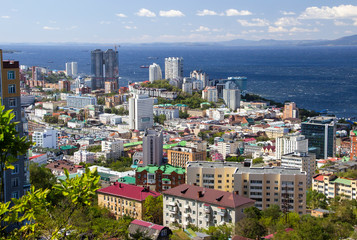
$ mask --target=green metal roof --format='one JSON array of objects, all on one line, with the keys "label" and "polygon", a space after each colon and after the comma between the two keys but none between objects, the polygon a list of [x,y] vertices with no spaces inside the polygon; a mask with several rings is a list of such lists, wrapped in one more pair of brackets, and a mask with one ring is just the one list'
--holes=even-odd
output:
[{"label": "green metal roof", "polygon": [[66,150],[75,149],[78,147],[71,145],[64,145],[66,146],[62,146],[61,145],[60,150]]},{"label": "green metal roof", "polygon": [[171,181],[171,180],[166,178],[162,178],[162,181]]},{"label": "green metal roof", "polygon": [[[71,179],[77,177],[78,176],[79,177],[83,174],[77,173],[71,173],[73,174],[69,174],[69,179]],[[61,175],[63,176],[58,176],[57,179],[62,180],[66,180],[67,179],[65,175]]]},{"label": "green metal roof", "polygon": [[351,180],[346,179],[342,178],[337,178],[334,180],[330,182],[339,183],[345,185],[351,186]]},{"label": "green metal roof", "polygon": [[140,145],[144,142],[143,141],[139,141],[137,142],[133,142],[124,144],[123,146],[126,147],[132,147],[133,146]]},{"label": "green metal roof", "polygon": [[99,175],[101,180],[110,181],[111,176],[112,177],[114,177],[117,175],[107,174],[109,173],[98,172],[98,176]]},{"label": "green metal roof", "polygon": [[175,106],[182,107],[187,107],[189,105],[181,104],[175,104]]},{"label": "green metal roof", "polygon": [[187,142],[185,141],[179,141],[181,142],[170,144],[166,144],[162,147],[165,149],[169,149],[176,146],[181,145],[179,146],[185,147]]},{"label": "green metal roof", "polygon": [[180,167],[175,167],[169,164],[166,164],[159,167],[159,166],[150,165],[143,167],[138,167],[136,171],[137,172],[141,172],[145,170],[149,173],[154,173],[158,170],[161,169],[159,170],[163,171],[163,174],[172,174],[170,173],[175,172],[178,174],[183,174],[185,173],[185,169]]},{"label": "green metal roof", "polygon": [[130,184],[136,185],[135,184],[136,182],[135,177],[125,176],[126,177],[119,178],[118,181],[119,182]]}]

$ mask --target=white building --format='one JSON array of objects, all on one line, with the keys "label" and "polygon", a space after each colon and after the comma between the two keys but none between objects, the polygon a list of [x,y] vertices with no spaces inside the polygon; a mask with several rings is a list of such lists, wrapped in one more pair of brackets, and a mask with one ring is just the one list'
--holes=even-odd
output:
[{"label": "white building", "polygon": [[161,80],[162,78],[162,73],[161,69],[159,65],[155,63],[153,63],[153,64],[149,66],[149,81],[152,82],[156,80]]},{"label": "white building", "polygon": [[76,62],[67,62],[66,65],[66,75],[72,77],[76,77],[78,73],[78,63]]},{"label": "white building", "polygon": [[87,96],[80,96],[70,95],[72,96],[67,96],[66,101],[67,99],[67,107],[78,108],[83,108],[88,105],[97,105],[97,100],[95,97]]},{"label": "white building", "polygon": [[117,141],[102,141],[102,151],[109,151],[111,154],[111,158],[116,159],[124,155],[123,154],[124,150],[123,141],[119,140],[115,140]]},{"label": "white building", "polygon": [[203,84],[203,87],[206,87],[208,83],[209,79],[209,75],[207,73],[203,72],[200,70],[195,70],[190,73],[190,77],[198,80],[201,80]]},{"label": "white building", "polygon": [[189,94],[192,94],[193,86],[192,79],[188,78],[184,78],[182,86],[182,91]]},{"label": "white building", "polygon": [[205,188],[197,186],[185,184],[163,191],[163,221],[165,226],[168,226],[172,224],[178,224],[185,228],[191,225],[206,229],[211,226],[216,226],[224,224],[231,224],[235,225],[238,221],[245,217],[244,213],[244,209],[249,207],[254,206],[254,200],[238,195],[238,192],[228,192]]},{"label": "white building", "polygon": [[106,124],[110,124],[111,123],[111,119],[116,116],[117,116],[116,114],[102,113],[104,114],[100,114],[98,115],[99,119],[100,122],[106,125]]},{"label": "white building", "polygon": [[182,58],[168,57],[170,58],[165,58],[165,79],[183,78],[183,58]]},{"label": "white building", "polygon": [[300,153],[307,153],[308,151],[308,139],[306,139],[304,135],[300,135],[300,133],[296,134],[292,134],[276,138],[276,159],[280,160],[282,156],[283,155],[293,153],[295,152]]},{"label": "white building", "polygon": [[218,100],[218,92],[216,88],[217,87],[206,87],[202,92],[202,98],[205,99],[210,102],[217,102]]},{"label": "white building", "polygon": [[145,132],[143,139],[143,166],[152,165],[154,165],[159,166],[163,164],[162,159],[163,161],[163,136],[162,131],[157,131],[153,129],[147,129]]},{"label": "white building", "polygon": [[239,89],[223,89],[223,99],[227,107],[235,111],[239,108],[240,108],[241,93]]},{"label": "white building", "polygon": [[58,140],[59,134],[57,130],[51,128],[47,128],[42,131],[34,131],[33,135],[32,136],[32,141],[36,143],[35,146],[37,147],[48,148],[57,149],[58,147]]},{"label": "white building", "polygon": [[96,156],[95,158],[95,153],[89,152],[85,150],[81,150],[74,153],[74,164],[78,164],[82,162],[85,163],[89,163],[93,164],[95,162]]},{"label": "white building", "polygon": [[142,131],[153,126],[153,99],[148,97],[147,95],[135,95],[135,93],[133,97],[129,99],[129,125],[130,129],[133,129]]},{"label": "white building", "polygon": [[217,145],[217,151],[222,154],[222,155],[224,159],[230,154],[236,154],[238,149],[239,143],[237,142],[218,142]]},{"label": "white building", "polygon": [[224,115],[225,111],[223,109],[219,109],[211,108],[206,110],[206,114],[208,118],[218,121],[224,120]]},{"label": "white building", "polygon": [[47,164],[47,160],[48,158],[47,153],[43,154],[35,155],[31,157],[29,157],[30,162],[36,163],[40,166],[45,165]]},{"label": "white building", "polygon": [[179,118],[179,109],[175,107],[167,107],[155,105],[153,108],[153,113],[155,116],[164,115],[166,116],[166,120],[170,120],[172,119]]}]

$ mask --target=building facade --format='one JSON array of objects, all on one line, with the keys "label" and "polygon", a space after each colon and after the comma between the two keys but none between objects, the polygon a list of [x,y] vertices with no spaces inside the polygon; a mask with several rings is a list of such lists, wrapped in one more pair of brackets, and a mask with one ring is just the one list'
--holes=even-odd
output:
[{"label": "building facade", "polygon": [[339,195],[342,199],[357,200],[357,179],[351,179],[340,177],[335,176],[337,175],[329,174],[319,174],[313,177],[312,190],[319,191],[317,192],[322,193],[328,198],[334,198]]},{"label": "building facade", "polygon": [[179,78],[183,78],[183,58],[175,57],[168,57],[170,58],[165,58],[165,79],[172,79]]},{"label": "building facade", "polygon": [[153,99],[148,97],[147,95],[138,95],[134,94],[133,98],[129,98],[129,125],[130,129],[133,129],[143,131],[148,128],[151,128],[153,125]]},{"label": "building facade", "polygon": [[292,153],[296,152],[297,153],[307,153],[308,151],[308,139],[306,139],[304,135],[300,135],[299,133],[297,134],[292,134],[276,138],[276,159],[280,160],[282,156],[283,155]]},{"label": "building facade", "polygon": [[240,108],[241,92],[239,89],[223,89],[223,99],[227,107],[235,111],[239,108]]},{"label": "building facade", "polygon": [[135,183],[137,186],[148,187],[152,190],[157,192],[161,192],[185,183],[185,169],[178,167],[174,167],[168,164],[160,166],[149,165],[144,167],[137,167],[135,175]]},{"label": "building facade", "polygon": [[81,150],[74,153],[74,164],[84,163],[88,163],[93,164],[95,161],[96,157],[95,153],[89,152],[84,150],[84,151]]},{"label": "building facade", "polygon": [[71,77],[74,78],[72,77],[77,77],[78,71],[78,63],[76,62],[68,62],[65,64],[66,70],[66,75]]},{"label": "building facade", "polygon": [[354,130],[350,132],[350,140],[351,144],[350,153],[350,159],[357,159],[357,130]]},{"label": "building facade", "polygon": [[67,96],[67,107],[80,108],[84,108],[85,106],[92,105],[97,105],[97,100],[95,97],[87,96],[80,96],[70,95],[72,96]]},{"label": "building facade", "polygon": [[102,147],[102,151],[107,151],[111,152],[111,154],[112,158],[116,160],[120,157],[124,155],[124,144],[122,140],[117,140],[113,141],[102,141],[101,145]]},{"label": "building facade", "polygon": [[168,158],[168,163],[172,165],[173,166],[179,167],[186,168],[186,164],[187,162],[196,161],[205,161],[207,157],[207,155],[206,151],[196,151],[198,150],[194,148],[184,147],[175,147],[171,149],[170,148],[167,152]]},{"label": "building facade", "polygon": [[155,63],[153,63],[153,64],[149,66],[149,81],[152,82],[156,81],[157,80],[161,80],[162,78],[162,73],[161,69],[159,65]]},{"label": "building facade", "polygon": [[91,66],[92,80],[92,84],[91,89],[100,89],[104,88],[104,84],[106,81],[111,82],[117,82],[118,84],[119,77],[118,50],[109,49],[103,52],[102,50],[96,49],[91,52]]},{"label": "building facade", "polygon": [[293,102],[287,102],[289,103],[285,103],[284,108],[283,115],[283,119],[294,118],[298,118],[299,116],[299,109],[297,108],[295,103]]},{"label": "building facade", "polygon": [[58,142],[59,132],[56,130],[52,128],[47,128],[42,131],[34,131],[33,135],[32,136],[32,140],[35,144],[36,147],[48,148],[57,149],[58,147]]},{"label": "building facade", "polygon": [[202,92],[202,98],[207,100],[209,102],[217,102],[218,100],[218,92],[216,87],[206,87]]},{"label": "building facade", "polygon": [[153,108],[153,113],[155,116],[164,115],[166,116],[166,120],[169,120],[179,118],[179,109],[177,107],[171,106],[165,106],[155,105]]},{"label": "building facade", "polygon": [[125,215],[129,216],[136,219],[142,220],[144,215],[145,210],[144,205],[145,199],[149,196],[157,197],[161,194],[152,191],[147,188],[117,182],[112,185],[108,187],[97,190],[98,198],[98,205],[107,208],[110,212],[114,214],[117,219]]},{"label": "building facade", "polygon": [[190,77],[195,79],[200,80],[203,82],[203,88],[207,86],[209,81],[209,75],[201,70],[194,70],[190,73]]},{"label": "building facade", "polygon": [[164,225],[168,226],[174,224],[180,225],[184,228],[186,228],[190,225],[206,229],[211,226],[216,226],[224,224],[231,224],[235,225],[237,222],[245,217],[244,213],[244,209],[254,205],[254,200],[241,196],[236,192],[226,192],[212,189],[208,189],[193,185],[183,184],[163,192],[163,217]]},{"label": "building facade", "polygon": [[335,121],[337,120],[333,117],[326,117],[320,116],[311,118],[306,122],[301,123],[301,134],[305,136],[308,140],[309,149],[313,148],[316,153],[316,159],[326,159],[329,157],[335,157],[336,147],[336,126]]},{"label": "building facade", "polygon": [[154,165],[159,166],[163,164],[163,136],[162,131],[157,131],[154,129],[146,129],[144,134],[143,141],[143,166],[152,165]]}]

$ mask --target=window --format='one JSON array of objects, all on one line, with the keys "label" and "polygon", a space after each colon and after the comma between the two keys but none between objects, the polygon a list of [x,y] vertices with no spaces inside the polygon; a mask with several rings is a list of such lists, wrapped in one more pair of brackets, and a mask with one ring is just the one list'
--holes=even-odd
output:
[{"label": "window", "polygon": [[12,174],[18,174],[19,172],[19,164],[14,164],[14,169],[12,170]]},{"label": "window", "polygon": [[13,178],[12,177],[11,182],[12,187],[18,187],[19,185],[19,179],[17,178]]},{"label": "window", "polygon": [[268,184],[270,184],[270,181],[268,180],[265,182]]},{"label": "window", "polygon": [[9,94],[14,93],[16,93],[16,85],[14,84],[9,84],[8,87],[8,92]]},{"label": "window", "polygon": [[15,71],[7,71],[7,76],[8,80],[14,80],[15,78]]},{"label": "window", "polygon": [[16,192],[12,192],[11,197],[14,198],[18,199],[19,197],[18,191],[14,191]]},{"label": "window", "polygon": [[229,180],[226,180],[227,183],[229,183]]},{"label": "window", "polygon": [[218,174],[218,177],[221,178],[223,176],[220,174]]},{"label": "window", "polygon": [[14,98],[10,98],[9,101],[9,107],[16,107],[16,99]]}]

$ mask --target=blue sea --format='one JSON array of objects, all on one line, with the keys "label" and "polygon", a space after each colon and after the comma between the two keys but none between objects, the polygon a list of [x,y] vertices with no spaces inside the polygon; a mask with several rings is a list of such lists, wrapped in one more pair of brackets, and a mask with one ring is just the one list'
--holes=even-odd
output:
[{"label": "blue sea", "polygon": [[[149,65],[154,62],[158,63],[164,71],[164,57],[184,57],[184,75],[188,77],[191,70],[200,69],[208,73],[211,79],[219,79],[231,76],[248,76],[248,91],[276,101],[295,101],[299,107],[319,111],[325,110],[339,117],[357,117],[357,46],[299,47],[237,47],[203,46],[159,47],[137,46],[120,46],[119,51],[119,71],[121,78],[120,86],[126,86],[128,82],[148,80],[148,68],[140,68],[141,65]],[[104,50],[114,46],[57,46],[21,45],[0,45],[3,50],[15,50],[19,52],[4,54],[4,59],[18,60],[22,65],[48,67],[49,69],[64,70],[65,62],[72,61],[78,62],[79,73],[90,74],[90,51],[97,48]]]}]

